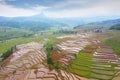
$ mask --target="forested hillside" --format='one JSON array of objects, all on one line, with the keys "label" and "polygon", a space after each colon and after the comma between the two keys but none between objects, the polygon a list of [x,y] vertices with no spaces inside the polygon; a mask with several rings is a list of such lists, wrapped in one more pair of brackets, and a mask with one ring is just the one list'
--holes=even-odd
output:
[{"label": "forested hillside", "polygon": [[110,27],[110,30],[120,30],[120,23],[115,25],[114,25]]},{"label": "forested hillside", "polygon": [[27,30],[21,29],[9,27],[0,27],[0,41],[12,39],[23,37],[28,37],[34,34],[32,33],[34,32]]}]

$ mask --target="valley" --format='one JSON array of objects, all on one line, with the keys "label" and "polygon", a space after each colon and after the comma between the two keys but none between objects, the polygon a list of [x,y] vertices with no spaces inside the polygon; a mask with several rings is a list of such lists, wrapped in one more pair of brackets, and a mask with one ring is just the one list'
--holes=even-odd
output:
[{"label": "valley", "polygon": [[0,0],[0,80],[120,80],[120,0]]},{"label": "valley", "polygon": [[[81,31],[77,30],[77,33],[67,34],[49,34],[48,38],[48,34],[35,36],[33,37],[24,38],[13,40],[8,41],[6,44],[10,44],[12,45],[8,47],[8,49],[12,47],[13,45],[12,51],[8,57],[3,60],[0,64],[1,68],[0,69],[0,80],[118,80],[115,78],[119,77],[120,65],[120,58],[119,53],[116,53],[116,51],[113,47],[108,44],[109,39],[113,39],[108,37],[112,34],[111,38],[115,36],[113,34],[119,33],[119,31],[113,31],[113,33],[106,32],[106,31],[98,33],[92,32],[91,31],[83,32],[84,30]],[[4,42],[0,44],[5,44]],[[118,47],[116,45],[116,44],[114,46]]]}]

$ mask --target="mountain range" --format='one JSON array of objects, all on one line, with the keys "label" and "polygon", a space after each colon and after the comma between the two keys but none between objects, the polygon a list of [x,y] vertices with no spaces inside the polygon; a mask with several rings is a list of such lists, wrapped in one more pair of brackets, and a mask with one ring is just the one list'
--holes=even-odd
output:
[{"label": "mountain range", "polygon": [[102,25],[107,26],[114,24],[116,24],[120,22],[120,18],[118,19],[116,19],[110,20],[110,18],[102,17],[86,18],[78,18],[80,17],[76,18],[53,18],[47,17],[43,14],[38,14],[40,15],[36,15],[27,17],[4,17],[0,16],[0,26],[17,28],[20,28],[29,30],[36,31],[48,29],[51,27],[69,27],[74,26],[72,27],[80,25],[87,25],[85,24],[90,25],[99,25],[104,26]]}]

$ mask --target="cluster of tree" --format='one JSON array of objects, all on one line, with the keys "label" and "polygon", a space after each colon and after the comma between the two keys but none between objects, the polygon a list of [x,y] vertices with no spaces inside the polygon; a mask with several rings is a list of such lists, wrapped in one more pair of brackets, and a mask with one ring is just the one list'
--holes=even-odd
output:
[{"label": "cluster of tree", "polygon": [[0,41],[2,41],[16,38],[23,37],[28,37],[33,35],[33,32],[26,30],[19,29],[13,28],[4,27],[0,27]]},{"label": "cluster of tree", "polygon": [[117,24],[112,26],[111,25],[110,30],[120,30],[120,24]]},{"label": "cluster of tree", "polygon": [[9,49],[7,52],[3,53],[2,57],[1,55],[2,61],[6,59],[12,54],[13,50],[13,48]]},{"label": "cluster of tree", "polygon": [[47,63],[50,69],[55,69],[53,68],[58,69],[60,68],[60,66],[57,62],[53,61],[52,56],[52,52],[54,49],[53,45],[54,46],[57,42],[57,39],[54,37],[50,38],[49,40],[45,45],[47,56]]},{"label": "cluster of tree", "polygon": [[43,22],[33,21],[19,21],[21,22],[17,21],[12,21],[6,22],[8,21],[4,22],[0,22],[0,26],[8,26],[14,28],[27,29],[25,30],[38,31],[48,29],[51,25]]},{"label": "cluster of tree", "polygon": [[62,29],[53,33],[54,34],[60,34],[58,33],[62,34],[60,33],[67,34],[76,34],[77,32],[73,30]]},{"label": "cluster of tree", "polygon": [[36,31],[34,32],[43,30],[48,29],[51,27],[56,26],[67,26],[67,25],[58,21],[49,19],[48,18],[44,18],[41,16],[42,17],[38,16],[34,17],[36,16],[31,17],[33,16],[29,17],[17,17],[13,18],[5,17],[0,17],[0,26],[8,27],[19,28],[26,29],[27,30]]},{"label": "cluster of tree", "polygon": [[53,43],[51,43],[50,41],[46,43],[45,48],[46,46],[47,58],[47,63],[53,65],[53,61],[52,58],[51,53],[53,49]]}]

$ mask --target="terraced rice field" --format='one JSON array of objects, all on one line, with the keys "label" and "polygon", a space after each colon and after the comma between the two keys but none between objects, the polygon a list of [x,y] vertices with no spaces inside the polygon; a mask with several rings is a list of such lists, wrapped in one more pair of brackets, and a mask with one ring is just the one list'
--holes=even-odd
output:
[{"label": "terraced rice field", "polygon": [[90,73],[91,69],[92,61],[92,56],[93,58],[92,54],[84,53],[84,52],[76,55],[76,59],[72,61],[68,68],[69,68],[69,69],[71,72],[81,76],[89,77],[91,72]]},{"label": "terraced rice field", "polygon": [[[47,53],[46,53],[44,45],[39,43],[33,42],[16,46],[12,55],[0,64],[0,80],[111,80],[118,75],[118,73],[120,70],[120,60],[119,58],[110,47],[103,45],[102,46],[99,40],[92,40],[94,41],[89,40],[90,35],[82,34],[84,35],[75,35],[70,38],[75,38],[71,40],[66,40],[62,42],[56,44],[51,48],[55,48],[56,49],[49,53],[51,53],[54,60],[60,64],[60,68],[55,68],[51,69],[49,68],[49,64],[47,64]],[[89,46],[92,45],[92,48]]]},{"label": "terraced rice field", "polygon": [[[98,50],[96,50],[96,52],[94,54],[85,52],[80,52],[80,53],[76,55],[76,59],[72,61],[73,62],[69,65],[68,70],[71,72],[80,76],[84,76],[85,77],[98,79],[103,80],[112,80],[116,75],[119,71],[120,66],[119,68],[120,61],[117,56],[116,54],[110,52],[113,52],[111,51],[110,50],[113,50],[109,48],[109,50],[108,52],[107,53],[108,48],[105,46],[103,47],[102,45],[101,48],[103,50],[100,50],[101,52],[100,54],[96,54],[97,51],[100,51]],[[110,56],[107,55],[109,54]]]},{"label": "terraced rice field", "polygon": [[67,72],[63,70],[58,70],[54,69],[50,70],[48,67],[47,63],[46,62],[46,54],[44,49],[43,44],[36,43],[34,42],[30,42],[32,43],[24,44],[16,46],[16,49],[15,49],[13,54],[1,64],[0,69],[0,80],[69,80],[67,79],[72,80],[80,80],[81,77],[80,77],[69,72]]},{"label": "terraced rice field", "polygon": [[[90,79],[106,80],[110,80],[114,78],[118,73],[120,69],[120,62],[119,58],[114,52],[111,47],[106,46],[101,44],[101,42],[100,41],[96,39],[91,41],[91,42],[86,39],[88,38],[83,38],[82,36],[82,38],[70,41],[61,42],[63,43],[57,45],[57,46],[59,49],[65,51],[63,52],[69,53],[63,56],[65,57],[60,58],[59,62],[60,62],[65,65],[62,66],[67,66],[66,69],[74,74],[76,74],[80,76],[86,77]],[[85,46],[88,45],[89,45],[86,50]],[[73,58],[67,57],[65,56],[70,56]],[[81,50],[83,50],[84,48],[84,51],[81,52]]]}]

